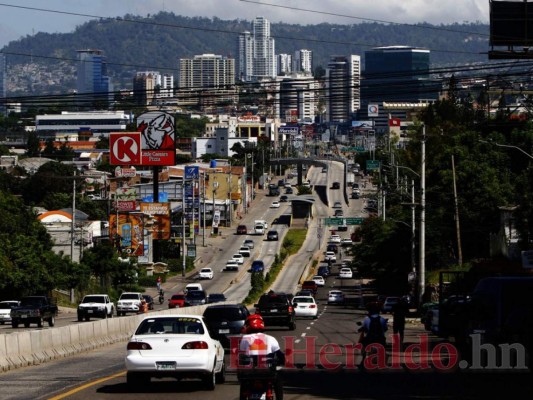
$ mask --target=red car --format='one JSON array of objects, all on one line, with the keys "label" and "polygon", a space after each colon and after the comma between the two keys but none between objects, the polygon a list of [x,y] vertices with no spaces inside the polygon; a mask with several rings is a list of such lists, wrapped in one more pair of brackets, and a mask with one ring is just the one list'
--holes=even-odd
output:
[{"label": "red car", "polygon": [[237,234],[247,234],[247,227],[244,225],[239,225],[237,228]]},{"label": "red car", "polygon": [[178,294],[171,295],[173,296],[168,300],[168,307],[169,309],[176,308],[181,308],[185,306],[185,294],[182,293],[178,293]]}]

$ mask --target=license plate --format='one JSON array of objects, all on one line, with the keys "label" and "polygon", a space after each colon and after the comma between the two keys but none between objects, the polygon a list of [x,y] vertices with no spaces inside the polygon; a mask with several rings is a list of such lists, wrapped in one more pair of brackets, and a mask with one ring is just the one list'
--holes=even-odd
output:
[{"label": "license plate", "polygon": [[156,369],[159,370],[175,370],[176,368],[176,363],[174,362],[156,362]]},{"label": "license plate", "polygon": [[88,310],[89,315],[90,314],[93,313],[93,310]]},{"label": "license plate", "polygon": [[270,312],[274,313],[279,311],[276,309],[272,309],[271,308]]},{"label": "license plate", "polygon": [[228,329],[219,329],[219,334],[226,334],[230,333],[230,330]]}]

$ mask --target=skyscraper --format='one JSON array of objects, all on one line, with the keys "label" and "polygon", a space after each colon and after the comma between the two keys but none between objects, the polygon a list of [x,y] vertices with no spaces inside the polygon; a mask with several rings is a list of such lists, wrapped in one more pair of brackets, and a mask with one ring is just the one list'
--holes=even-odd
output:
[{"label": "skyscraper", "polygon": [[256,17],[252,23],[253,31],[251,35],[249,31],[243,32],[239,37],[239,64],[238,68],[239,74],[239,78],[243,81],[247,81],[269,79],[275,78],[277,72],[275,52],[275,41],[270,35],[270,22],[263,17]]},{"label": "skyscraper", "polygon": [[326,120],[333,122],[346,122],[351,120],[352,116],[360,107],[360,56],[356,55],[350,55],[349,57],[341,56],[332,56],[328,64],[326,72],[326,98],[327,102],[326,113]]},{"label": "skyscraper", "polygon": [[293,61],[293,71],[297,72],[312,73],[312,51],[310,50],[303,49],[295,51]]},{"label": "skyscraper", "polygon": [[291,73],[292,69],[292,58],[290,54],[286,54],[282,53],[284,54],[278,54],[277,57],[277,75],[286,75]]},{"label": "skyscraper", "polygon": [[180,67],[179,88],[225,88],[235,84],[235,60],[232,58],[228,58],[212,54],[195,55],[193,59],[180,59]]},{"label": "skyscraper", "polygon": [[7,78],[6,80],[7,70],[6,59],[4,55],[0,53],[0,114],[5,114],[7,108],[5,102],[7,91]]},{"label": "skyscraper", "polygon": [[113,100],[113,88],[110,79],[107,75],[107,67],[103,50],[88,49],[86,50],[78,50],[78,61],[79,59],[77,74],[77,92],[81,103],[87,104],[95,100]]},{"label": "skyscraper", "polygon": [[421,100],[431,100],[437,98],[440,87],[436,81],[432,81],[429,74],[430,62],[430,50],[426,49],[407,46],[391,46],[387,47],[378,47],[365,52],[365,59],[364,78],[362,90],[362,96],[364,104],[375,101],[388,101],[417,102]]},{"label": "skyscraper", "polygon": [[158,77],[160,79],[160,74],[157,72],[152,72],[149,71],[145,72],[137,72],[134,78],[133,85],[133,95],[135,103],[139,105],[150,105],[155,97],[155,88],[158,83]]}]

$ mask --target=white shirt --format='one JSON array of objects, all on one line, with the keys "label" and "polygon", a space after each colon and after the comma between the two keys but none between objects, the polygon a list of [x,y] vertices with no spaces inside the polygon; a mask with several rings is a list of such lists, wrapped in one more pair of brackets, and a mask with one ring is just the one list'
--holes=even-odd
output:
[{"label": "white shirt", "polygon": [[254,333],[252,334],[247,334],[242,337],[240,344],[240,351],[247,355],[267,355],[275,352],[281,349],[277,340],[277,339],[272,336],[261,333]]}]

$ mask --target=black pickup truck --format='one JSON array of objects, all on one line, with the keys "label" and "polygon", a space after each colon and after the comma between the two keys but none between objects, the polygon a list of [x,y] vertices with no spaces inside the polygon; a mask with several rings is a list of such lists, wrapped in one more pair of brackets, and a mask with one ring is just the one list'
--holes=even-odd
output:
[{"label": "black pickup truck", "polygon": [[31,323],[37,324],[38,327],[43,327],[45,320],[51,328],[55,325],[55,318],[58,313],[58,309],[57,305],[53,299],[45,296],[29,296],[21,298],[20,307],[16,307],[11,310],[11,323],[13,328],[17,328],[19,324],[24,324],[25,327],[29,327]]}]

